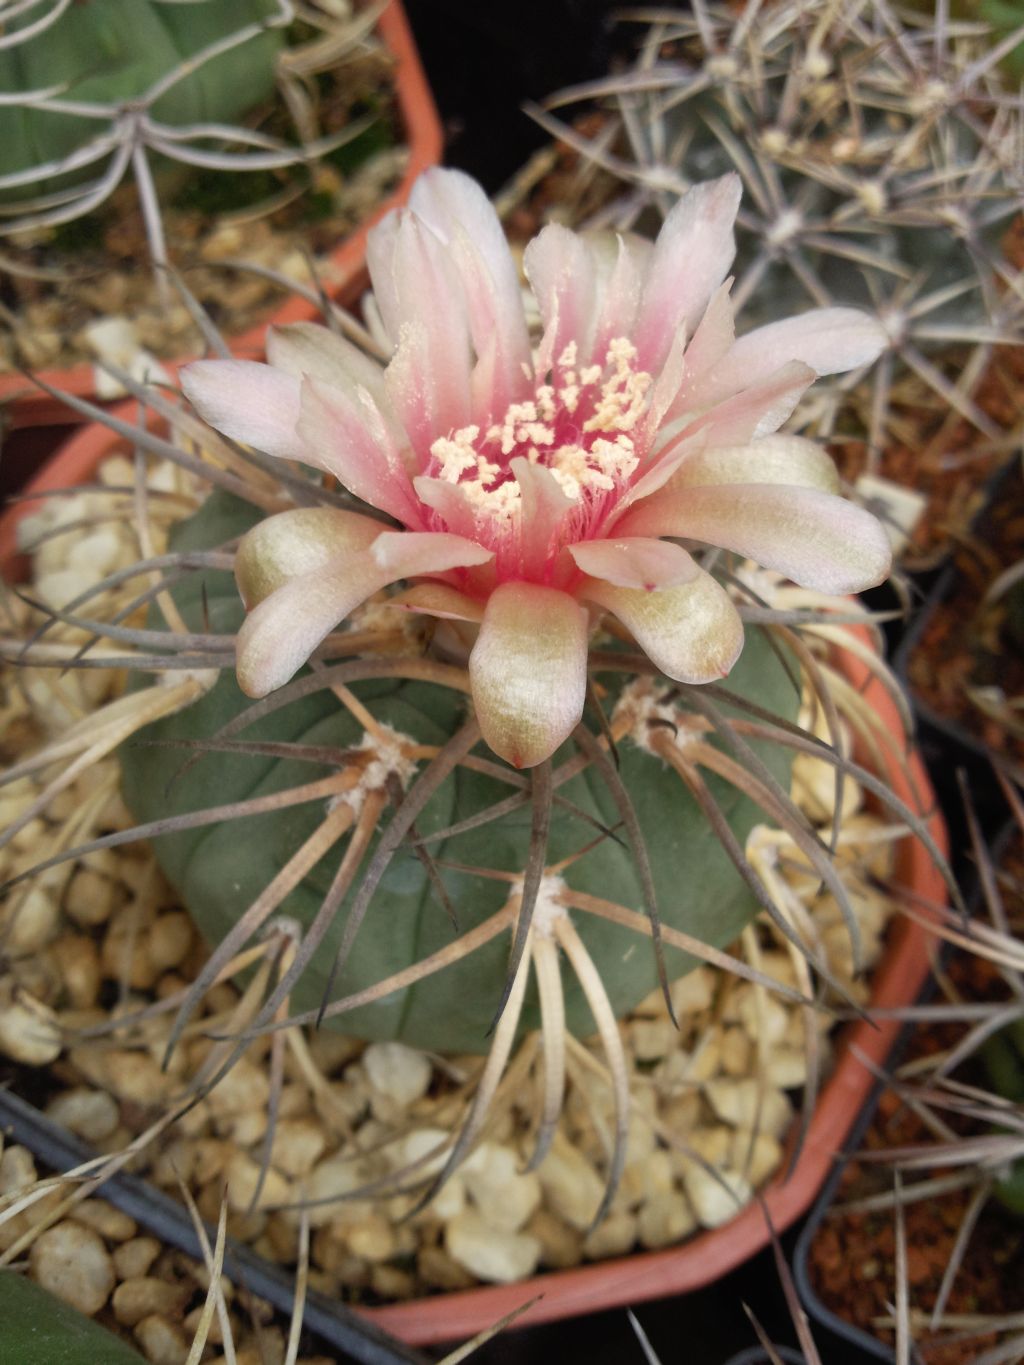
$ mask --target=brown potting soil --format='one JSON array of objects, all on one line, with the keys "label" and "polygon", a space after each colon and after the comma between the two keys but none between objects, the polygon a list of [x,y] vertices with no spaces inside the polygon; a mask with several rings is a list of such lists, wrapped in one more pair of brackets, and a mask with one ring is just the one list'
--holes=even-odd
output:
[{"label": "brown potting soil", "polygon": [[[895,1331],[881,1324],[891,1320],[896,1291],[896,1227],[894,1210],[846,1212],[841,1205],[893,1191],[893,1171],[888,1161],[866,1162],[854,1160],[846,1167],[836,1198],[836,1205],[817,1232],[809,1258],[810,1278],[823,1303],[843,1320],[891,1346],[895,1341]],[[991,1315],[1021,1311],[1024,1301],[1024,1221],[990,1198],[978,1220],[946,1304],[946,1314]],[[926,1313],[932,1310],[972,1193],[970,1188],[909,1203],[904,1207],[910,1308]],[[877,1151],[903,1145],[936,1141],[924,1122],[891,1091],[886,1090],[862,1144],[862,1150]],[[1000,1339],[995,1332],[952,1341],[949,1329],[935,1336],[925,1330],[915,1337],[916,1347],[928,1365],[969,1365]],[[948,974],[960,998],[982,1000],[1005,995],[1005,986],[993,967],[979,959],[962,953],[951,961]],[[945,1024],[917,1027],[907,1054],[911,1061],[949,1049],[963,1038],[964,1025]],[[917,1180],[955,1174],[953,1167],[937,1168],[905,1174],[904,1187]],[[981,1131],[966,1119],[944,1113],[943,1120],[960,1133]],[[967,1067],[961,1078],[984,1086],[986,1078],[979,1064],[973,1075]]]},{"label": "brown potting soil", "polygon": [[997,689],[1009,705],[1024,697],[1024,650],[1020,631],[1014,626],[1015,596],[1011,592],[986,605],[984,596],[999,574],[1024,556],[1024,477],[1019,466],[1008,471],[978,531],[959,540],[953,558],[958,574],[951,595],[938,603],[908,664],[908,677],[913,691],[941,716],[956,721],[997,753],[1024,761],[1024,714],[1007,712],[1007,723],[1002,723],[971,699],[975,689]]}]

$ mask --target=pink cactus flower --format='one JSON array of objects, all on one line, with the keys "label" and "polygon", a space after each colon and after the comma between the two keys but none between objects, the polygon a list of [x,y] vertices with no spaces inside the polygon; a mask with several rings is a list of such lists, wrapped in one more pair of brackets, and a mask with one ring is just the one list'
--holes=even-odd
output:
[{"label": "pink cactus flower", "polygon": [[267,365],[239,360],[197,361],[181,374],[185,393],[207,421],[234,439],[325,472],[390,521],[330,507],[300,508],[272,516],[243,538],[235,570],[248,614],[238,638],[237,673],[244,692],[259,697],[286,683],[338,623],[375,592],[402,579],[415,584],[405,600],[428,612],[479,624],[468,665],[474,702],[485,741],[515,766],[531,766],[550,756],[581,719],[590,631],[603,612],[617,617],[664,675],[696,684],[727,676],[742,647],[742,624],[729,594],[677,541],[732,550],[807,587],[833,594],[857,591],[882,581],[891,566],[888,538],[875,517],[838,497],[838,480],[829,456],[809,440],[776,434],[815,377],[869,364],[886,344],[880,325],[851,308],[823,308],[735,337],[729,278],[741,184],[734,174],[693,188],[674,206],[655,243],[628,236],[578,235],[558,225],[547,226],[526,250],[525,267],[540,313],[543,335],[532,349],[518,276],[498,220],[479,186],[458,171],[430,170],[418,180],[407,209],[392,213],[370,234],[369,263],[378,311],[394,349],[385,370],[327,329],[307,323],[270,331]]}]

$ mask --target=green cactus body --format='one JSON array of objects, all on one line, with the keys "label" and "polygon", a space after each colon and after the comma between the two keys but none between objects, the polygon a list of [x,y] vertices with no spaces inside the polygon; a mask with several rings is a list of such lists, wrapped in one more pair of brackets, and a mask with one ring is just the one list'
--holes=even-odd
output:
[{"label": "green cactus body", "polygon": [[[211,45],[248,25],[269,18],[276,10],[275,0],[210,0],[188,5],[162,4],[149,0],[88,0],[72,6],[55,24],[35,38],[0,51],[0,90],[6,93],[61,87],[59,99],[85,103],[117,104],[141,97],[155,82]],[[274,89],[276,56],[284,41],[281,28],[269,28],[179,79],[150,109],[155,119],[172,125],[231,121],[269,95]],[[17,105],[4,111],[5,135],[0,146],[0,176],[63,159],[106,130],[105,121]],[[3,197],[16,200],[95,176],[94,164],[74,173],[5,192]]]},{"label": "green cactus body", "polygon": [[[718,947],[731,941],[754,914],[756,903],[680,779],[659,758],[628,741],[620,747],[620,769],[646,838],[663,921]],[[177,781],[183,758],[181,748],[146,745],[145,740],[196,740],[211,735],[250,704],[226,674],[198,704],[150,728],[121,754],[125,800],[140,821],[284,789],[319,774],[311,764],[211,752]],[[270,815],[161,837],[154,842],[160,863],[211,944],[219,941],[322,819],[323,801]],[[509,940],[504,933],[476,953],[403,992],[339,1017],[338,1028],[367,1038],[396,1039],[442,1051],[484,1051],[508,966]],[[332,994],[337,998],[387,977],[451,943],[454,929],[412,851],[392,861],[357,937],[354,951]],[[530,811],[520,810],[432,848],[463,934],[502,908],[510,884],[444,868],[446,864],[523,874],[530,834]],[[426,744],[444,744],[464,719],[465,697],[429,683],[379,681],[353,687],[375,718]],[[652,944],[613,923],[586,914],[577,923],[618,1015],[627,1011],[658,984]],[[329,693],[318,693],[274,713],[244,732],[249,737],[345,747],[360,743],[362,729]],[[563,872],[572,889],[641,909],[641,884],[626,843],[606,836]],[[753,629],[729,688],[790,719],[798,707],[792,678],[759,629]],[[509,795],[509,788],[490,777],[460,768],[439,789],[416,824],[421,836],[446,827]],[[176,596],[191,629],[235,631],[243,612],[230,574],[193,575]],[[176,550],[210,548],[232,540],[257,520],[251,508],[218,492],[175,533]],[[555,807],[546,860],[549,866],[595,842],[594,825]],[[345,907],[292,999],[295,1010],[318,1007],[345,918]],[[281,909],[308,927],[329,886],[337,855],[321,862]],[[560,790],[570,801],[608,827],[619,821],[614,804],[597,777],[583,773]],[[709,774],[708,780],[741,844],[762,815],[751,802]],[[593,1032],[591,1015],[577,982],[565,975],[567,1024],[579,1036]],[[788,779],[788,757],[761,745],[760,755],[781,783]],[[666,948],[668,975],[676,978],[696,964],[685,953]],[[522,1021],[526,1029],[538,1026],[538,1008],[531,985]]]}]

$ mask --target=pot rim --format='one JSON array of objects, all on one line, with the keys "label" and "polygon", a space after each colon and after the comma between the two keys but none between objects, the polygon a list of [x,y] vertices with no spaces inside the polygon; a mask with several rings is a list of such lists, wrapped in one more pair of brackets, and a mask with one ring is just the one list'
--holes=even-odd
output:
[{"label": "pot rim", "polygon": [[[783,1232],[808,1210],[842,1152],[843,1145],[874,1084],[873,1069],[883,1064],[899,1032],[900,1020],[884,1017],[873,1023],[861,1019],[845,1025],[835,1044],[833,1069],[820,1092],[798,1161],[789,1175],[777,1175],[730,1223],[700,1233],[677,1246],[545,1273],[510,1285],[491,1285],[357,1311],[407,1344],[426,1345],[469,1339],[532,1300],[536,1301],[514,1321],[519,1328],[690,1292],[710,1284],[766,1247],[771,1241],[770,1219],[776,1233]],[[885,952],[873,971],[872,1007],[888,1009],[913,1002],[929,974],[929,932],[918,921],[902,916],[889,925]],[[125,439],[98,422],[79,430],[27,488],[28,495],[82,482]],[[915,901],[922,906],[946,903],[946,887],[922,842],[907,836],[897,850],[897,885],[913,889]],[[898,797],[928,818],[928,830],[943,855],[948,851],[945,827],[921,759],[914,752],[909,755],[909,778],[894,765],[886,775]],[[863,661],[850,654],[839,655],[849,682],[867,696],[897,742],[906,740],[897,708]],[[16,572],[15,526],[35,505],[29,497],[0,516],[0,573]],[[135,402],[123,402],[112,413],[126,422],[136,410]]]},{"label": "pot rim", "polygon": [[[397,188],[332,252],[329,258],[337,279],[329,294],[336,303],[352,304],[367,285],[365,262],[366,241],[369,230],[389,211],[404,204],[419,173],[439,163],[444,139],[441,121],[401,0],[388,0],[376,23],[379,34],[395,61],[394,74],[396,104],[408,145],[408,162]],[[81,414],[19,373],[0,374],[0,404],[12,429],[42,425],[76,425],[82,422]],[[243,358],[256,358],[262,355],[267,327],[316,319],[319,309],[307,300],[292,295],[263,323],[227,339],[232,355]],[[38,377],[47,385],[75,398],[97,402],[97,367],[83,361],[68,368],[54,368],[38,370]],[[195,356],[160,361],[162,367],[175,379],[178,369]]]}]

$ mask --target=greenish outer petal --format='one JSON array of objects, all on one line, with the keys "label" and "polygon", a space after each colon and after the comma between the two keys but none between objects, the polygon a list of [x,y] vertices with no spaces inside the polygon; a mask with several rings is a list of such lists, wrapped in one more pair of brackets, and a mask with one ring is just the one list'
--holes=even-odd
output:
[{"label": "greenish outer petal", "polygon": [[387,525],[372,518],[340,509],[316,507],[289,510],[266,518],[246,533],[239,544],[235,561],[236,582],[249,610],[293,578],[325,566],[344,551],[366,549]]},{"label": "greenish outer petal", "polygon": [[[728,945],[755,911],[753,900],[677,777],[658,759],[626,742],[620,749],[620,769],[646,837],[663,920],[715,945]],[[155,840],[156,856],[209,941],[218,941],[324,815],[320,804]],[[487,1051],[489,1028],[505,975],[510,940],[504,935],[456,966],[388,1000],[336,1019],[333,1027],[368,1038],[399,1038],[413,1045],[448,1051]],[[125,800],[139,821],[274,791],[318,776],[316,766],[237,755],[209,755],[167,790],[181,766],[181,750],[132,744],[121,752]],[[335,995],[362,988],[451,943],[452,930],[417,858],[401,855],[390,864]],[[427,743],[441,744],[465,718],[465,698],[431,685],[389,681],[355,685],[354,689],[379,719]],[[623,1014],[658,984],[650,941],[590,916],[573,915],[604,980],[616,1012]],[[530,814],[524,810],[431,848],[437,860],[521,873],[529,841]],[[361,738],[360,729],[329,695],[320,694],[281,710],[244,732],[251,737],[346,746]],[[607,838],[565,870],[569,886],[641,910],[641,888],[628,849]],[[782,664],[754,628],[728,686],[792,719],[798,701]],[[421,834],[442,828],[510,794],[509,786],[462,770],[443,784],[416,824]],[[146,739],[209,736],[248,704],[229,675],[190,710],[148,728]],[[245,530],[253,511],[218,494],[174,536],[177,549],[206,547]],[[501,883],[441,868],[463,933],[501,907],[507,890]],[[597,776],[588,773],[561,787],[561,794],[610,827],[618,822],[617,809]],[[230,574],[210,572],[204,576],[213,630],[235,629],[241,610]],[[552,863],[576,853],[595,838],[593,826],[556,807],[548,855]],[[336,863],[327,856],[281,908],[308,925],[327,887]],[[293,997],[293,1010],[317,1006],[342,928],[340,920]],[[741,843],[761,815],[749,801],[709,774],[709,784]],[[568,1026],[581,1037],[593,1032],[593,1021],[580,989],[566,968],[564,973]],[[185,618],[198,623],[203,608],[199,574],[174,591]],[[761,745],[758,750],[781,782],[788,781],[788,762],[783,753]],[[695,964],[686,954],[666,949],[669,974],[677,978]],[[524,1012],[523,1029],[536,1027],[540,1016],[532,983]],[[600,680],[614,690],[625,676],[609,672]],[[568,745],[555,756],[556,765],[572,751]]]}]

